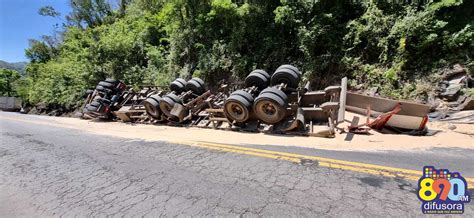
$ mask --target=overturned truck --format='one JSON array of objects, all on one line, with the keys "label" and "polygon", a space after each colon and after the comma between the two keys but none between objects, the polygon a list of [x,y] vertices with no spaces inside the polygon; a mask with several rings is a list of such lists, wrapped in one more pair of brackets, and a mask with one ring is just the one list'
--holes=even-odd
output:
[{"label": "overturned truck", "polygon": [[148,86],[136,91],[131,88],[127,89],[126,85],[120,81],[112,79],[107,79],[99,83],[94,90],[89,90],[83,112],[83,117],[90,119],[116,119],[126,122],[134,122],[151,123],[181,126],[190,126],[259,132],[334,137],[336,125],[343,115],[346,86],[346,79],[341,80],[341,85],[328,87],[324,90],[312,91],[308,82],[304,87],[299,87],[302,78],[302,74],[299,69],[291,65],[280,65],[271,76],[265,70],[254,70],[246,77],[243,88],[232,87],[227,84],[221,84],[220,88],[213,92],[207,89],[204,81],[199,78],[193,78],[187,81],[181,78],[177,78],[167,87],[156,87]]}]

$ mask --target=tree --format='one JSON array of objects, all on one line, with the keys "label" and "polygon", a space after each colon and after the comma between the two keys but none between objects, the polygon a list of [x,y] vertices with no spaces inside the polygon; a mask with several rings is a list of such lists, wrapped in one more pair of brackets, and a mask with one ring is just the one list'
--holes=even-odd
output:
[{"label": "tree", "polygon": [[0,94],[3,96],[16,96],[15,86],[16,80],[20,79],[20,75],[17,71],[6,69],[2,68],[4,69],[0,69]]},{"label": "tree", "polygon": [[[380,88],[382,95],[398,98],[409,98],[418,97],[417,84],[435,83],[436,73],[454,63],[462,63],[473,68],[474,28],[474,1],[447,0],[388,3],[384,1],[288,0],[275,1],[253,0],[70,0],[72,11],[66,17],[67,23],[57,36],[31,40],[25,55],[30,59],[26,78],[20,80],[22,88],[18,93],[34,104],[41,102],[51,105],[73,108],[80,103],[81,92],[94,86],[99,81],[108,77],[119,79],[131,86],[155,84],[165,85],[178,76],[183,78],[202,77],[211,88],[223,80],[228,82],[241,81],[255,68],[265,69],[271,74],[280,64],[293,64],[304,72],[303,79],[312,83],[314,89],[320,89],[338,82],[342,76],[348,76],[351,84],[362,84],[366,88],[376,86]],[[47,6],[39,10],[41,15],[56,17],[61,15],[51,7]]]},{"label": "tree", "polygon": [[93,27],[98,26],[104,23],[106,19],[112,15],[113,11],[109,1],[105,0],[70,0],[70,4],[73,11],[65,17],[71,24],[81,28],[88,27]]},{"label": "tree", "polygon": [[30,39],[29,42],[29,48],[26,49],[25,52],[26,57],[33,63],[45,63],[53,58],[55,51],[54,53],[54,48],[50,47],[47,43],[38,40]]},{"label": "tree", "polygon": [[38,12],[40,15],[45,16],[55,17],[59,17],[61,14],[55,10],[52,6],[43,6],[45,7],[41,7]]}]

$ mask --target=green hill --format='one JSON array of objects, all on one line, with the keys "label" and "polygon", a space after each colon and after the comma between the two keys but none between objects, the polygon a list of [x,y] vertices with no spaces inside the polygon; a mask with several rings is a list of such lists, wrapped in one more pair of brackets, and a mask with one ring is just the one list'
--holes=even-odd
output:
[{"label": "green hill", "polygon": [[25,69],[28,62],[14,62],[12,63],[1,60],[0,61],[0,69],[2,69],[2,68],[14,70],[18,72],[23,76],[25,75]]}]

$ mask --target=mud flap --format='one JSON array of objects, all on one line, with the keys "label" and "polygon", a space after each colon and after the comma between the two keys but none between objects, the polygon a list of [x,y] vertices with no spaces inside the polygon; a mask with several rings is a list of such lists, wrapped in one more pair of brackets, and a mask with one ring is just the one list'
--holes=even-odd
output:
[{"label": "mud flap", "polygon": [[170,114],[178,118],[180,122],[184,121],[185,118],[189,115],[189,111],[182,105],[178,103],[175,103],[171,111],[170,110]]},{"label": "mud flap", "polygon": [[305,121],[303,112],[302,108],[298,108],[297,111],[295,118],[295,119],[285,123],[287,124],[285,125],[281,128],[281,131],[285,132],[292,131],[305,131]]}]

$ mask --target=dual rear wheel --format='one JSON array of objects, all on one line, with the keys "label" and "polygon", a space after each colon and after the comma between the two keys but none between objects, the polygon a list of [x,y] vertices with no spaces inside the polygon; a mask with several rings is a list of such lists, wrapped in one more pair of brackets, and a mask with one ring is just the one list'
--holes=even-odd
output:
[{"label": "dual rear wheel", "polygon": [[253,96],[249,93],[245,91],[241,90],[238,90],[234,92],[225,100],[224,105],[224,112],[226,116],[230,121],[234,121],[239,123],[243,123],[247,121],[250,117],[250,113],[252,108],[252,104],[254,100]]},{"label": "dual rear wheel", "polygon": [[287,95],[282,91],[278,89],[273,87],[265,88],[256,99],[253,105],[253,109],[256,115],[263,123],[270,124],[275,124],[279,122],[285,118],[287,109]]},{"label": "dual rear wheel", "polygon": [[192,91],[194,94],[199,95],[203,94],[205,91],[204,81],[198,78],[194,78],[188,81],[180,78],[176,78],[170,85],[169,88],[171,92],[162,97],[157,94],[149,96],[144,102],[145,109],[148,115],[156,119],[160,119],[163,114],[168,117],[172,117],[171,111],[176,103],[182,103],[182,99],[178,95],[186,91]]},{"label": "dual rear wheel", "polygon": [[271,85],[273,86],[277,85],[282,84],[282,83],[287,85],[287,87],[293,88],[297,88],[302,76],[301,72],[295,67],[291,65],[280,65],[274,73],[271,78]]},{"label": "dual rear wheel", "polygon": [[156,119],[160,119],[162,113],[159,107],[160,107],[160,102],[162,99],[160,95],[154,94],[156,95],[152,95],[147,98],[144,103],[145,109],[148,115]]}]

